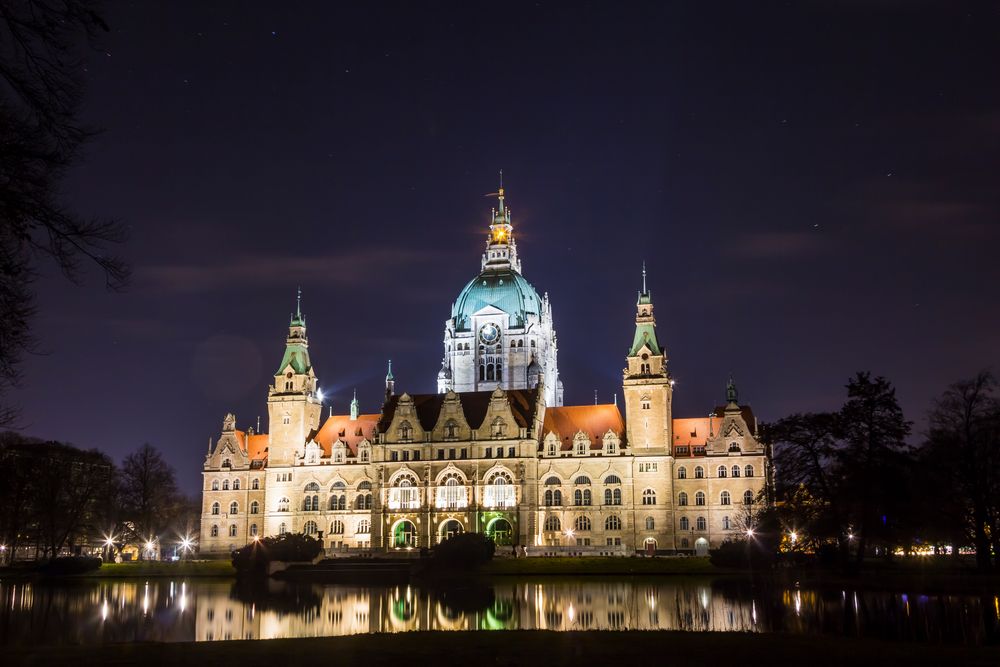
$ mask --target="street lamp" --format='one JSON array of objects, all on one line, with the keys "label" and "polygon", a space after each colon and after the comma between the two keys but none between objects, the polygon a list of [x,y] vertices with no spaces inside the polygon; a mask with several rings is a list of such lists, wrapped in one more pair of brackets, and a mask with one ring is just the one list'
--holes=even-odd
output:
[{"label": "street lamp", "polygon": [[790,534],[791,543],[794,545],[796,542],[798,537],[797,532],[793,531]]}]

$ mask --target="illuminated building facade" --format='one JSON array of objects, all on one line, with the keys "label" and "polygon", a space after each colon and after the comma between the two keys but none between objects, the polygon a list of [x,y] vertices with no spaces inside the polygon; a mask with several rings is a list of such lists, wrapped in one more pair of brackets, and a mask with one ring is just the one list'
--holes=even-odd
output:
[{"label": "illuminated building facade", "polygon": [[623,372],[624,414],[613,404],[563,406],[550,308],[520,276],[510,219],[501,194],[500,211],[494,215],[482,273],[463,290],[446,325],[445,358],[436,394],[397,394],[390,365],[384,403],[378,413],[361,414],[356,396],[347,415],[321,416],[322,398],[309,354],[306,322],[299,305],[291,320],[285,350],[268,391],[269,434],[237,429],[233,414],[225,416],[221,435],[209,448],[204,465],[201,552],[226,553],[258,537],[298,531],[321,537],[329,553],[420,550],[466,530],[487,533],[500,545],[524,545],[534,554],[704,553],[744,527],[749,507],[760,499],[770,465],[751,408],[739,404],[735,385],[728,383],[725,403],[707,417],[674,419],[672,408],[674,384],[668,371],[666,350],[658,336],[644,269],[632,340]]}]

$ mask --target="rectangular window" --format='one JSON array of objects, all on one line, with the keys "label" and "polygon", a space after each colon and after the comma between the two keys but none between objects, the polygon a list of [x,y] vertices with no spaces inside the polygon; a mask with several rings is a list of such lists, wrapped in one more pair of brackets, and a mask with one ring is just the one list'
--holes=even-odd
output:
[{"label": "rectangular window", "polygon": [[462,448],[461,451],[461,459],[466,459],[467,457],[467,450],[466,448]]},{"label": "rectangular window", "polygon": [[403,456],[403,461],[409,461],[410,457],[410,453],[407,449],[402,452]]},{"label": "rectangular window", "polygon": [[487,447],[485,451],[485,458],[492,458],[492,447]]},{"label": "rectangular window", "polygon": [[508,450],[508,457],[512,457],[511,458],[515,457],[515,447],[509,447]]},{"label": "rectangular window", "polygon": [[396,451],[392,451],[391,454],[391,461],[398,461],[398,452]]},{"label": "rectangular window", "polygon": [[419,450],[417,450],[413,452],[413,460],[416,461],[420,461],[420,454],[421,454]]},{"label": "rectangular window", "polygon": [[456,449],[452,448],[449,451],[449,458],[451,459],[455,459],[456,457]]},{"label": "rectangular window", "polygon": [[606,545],[608,546],[612,546],[613,544],[613,538],[608,537],[607,539],[606,537]]},{"label": "rectangular window", "polygon": [[444,460],[445,456],[445,450],[443,449],[438,449],[437,452],[437,456],[438,460]]}]

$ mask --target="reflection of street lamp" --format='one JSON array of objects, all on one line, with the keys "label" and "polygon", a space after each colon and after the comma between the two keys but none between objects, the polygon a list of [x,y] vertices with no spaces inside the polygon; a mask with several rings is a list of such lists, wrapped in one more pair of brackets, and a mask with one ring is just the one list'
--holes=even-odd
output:
[{"label": "reflection of street lamp", "polygon": [[5,560],[6,553],[7,547],[5,544],[0,544],[0,564],[2,564]]},{"label": "reflection of street lamp", "polygon": [[794,546],[796,542],[798,537],[797,532],[793,531],[792,531],[789,536],[792,544]]}]

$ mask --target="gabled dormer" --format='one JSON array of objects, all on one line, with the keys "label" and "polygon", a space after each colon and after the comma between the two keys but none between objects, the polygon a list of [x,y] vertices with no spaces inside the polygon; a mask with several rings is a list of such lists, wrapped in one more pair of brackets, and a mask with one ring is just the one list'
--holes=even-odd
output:
[{"label": "gabled dormer", "polygon": [[470,439],[472,430],[466,419],[459,394],[451,390],[446,390],[436,424],[433,429],[432,440],[437,441],[454,441]]}]

